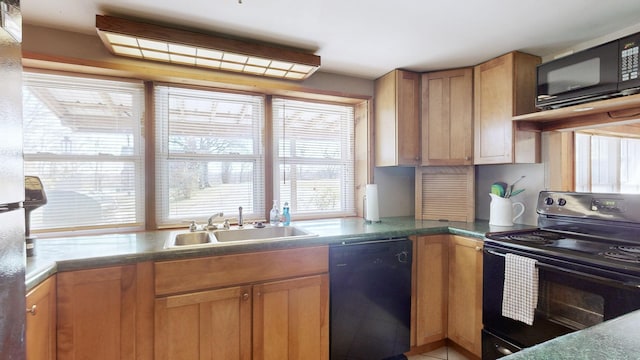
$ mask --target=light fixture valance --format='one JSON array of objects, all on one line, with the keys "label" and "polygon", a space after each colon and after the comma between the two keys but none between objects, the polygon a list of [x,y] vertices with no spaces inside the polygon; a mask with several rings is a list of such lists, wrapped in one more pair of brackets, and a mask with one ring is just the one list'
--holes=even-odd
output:
[{"label": "light fixture valance", "polygon": [[265,44],[172,28],[108,16],[96,15],[96,29],[105,46],[115,55],[218,70],[238,72],[255,75],[294,80],[306,79],[320,67],[320,56],[289,48],[282,48]]}]

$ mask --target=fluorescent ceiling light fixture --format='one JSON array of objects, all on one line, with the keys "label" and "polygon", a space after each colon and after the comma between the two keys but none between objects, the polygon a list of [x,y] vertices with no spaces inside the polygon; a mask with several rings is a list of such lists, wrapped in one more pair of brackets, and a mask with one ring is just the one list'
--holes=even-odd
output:
[{"label": "fluorescent ceiling light fixture", "polygon": [[17,6],[12,5],[13,1],[10,3],[6,1],[0,1],[0,29],[4,29],[8,33],[18,42],[21,43],[22,41],[22,19],[21,12],[19,6],[19,1]]},{"label": "fluorescent ceiling light fixture", "polygon": [[128,20],[110,16],[96,15],[96,28],[99,36],[107,48],[116,55],[197,67],[293,80],[302,80],[307,78],[320,67],[320,57],[303,51],[243,40],[229,38]]}]

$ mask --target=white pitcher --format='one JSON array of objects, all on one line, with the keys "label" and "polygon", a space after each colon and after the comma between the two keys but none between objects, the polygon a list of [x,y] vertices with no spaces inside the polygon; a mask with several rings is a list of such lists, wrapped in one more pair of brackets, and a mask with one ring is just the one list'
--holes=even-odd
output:
[{"label": "white pitcher", "polygon": [[[497,226],[513,226],[513,222],[525,212],[525,205],[521,202],[512,202],[510,198],[504,198],[490,192],[491,201],[490,206],[490,217],[489,224]],[[520,209],[515,216],[513,215],[517,206],[520,206]]]}]

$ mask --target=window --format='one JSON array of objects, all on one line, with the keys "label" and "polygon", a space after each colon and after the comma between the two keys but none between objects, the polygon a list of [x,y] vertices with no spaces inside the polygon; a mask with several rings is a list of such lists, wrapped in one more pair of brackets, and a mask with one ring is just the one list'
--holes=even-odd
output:
[{"label": "window", "polygon": [[[294,219],[303,219],[355,215],[354,106],[279,98],[259,94],[161,84],[146,89],[142,82],[49,73],[24,72],[24,144],[25,174],[38,176],[43,180],[49,203],[31,213],[31,229],[41,233],[122,231],[151,228],[144,220],[152,218],[156,228],[183,227],[193,219],[202,225],[210,215],[222,212],[225,218],[235,221],[240,206],[247,221],[264,219],[272,205],[266,203],[266,199],[277,199],[280,207],[288,201]],[[145,94],[153,98],[153,116],[146,118],[150,126],[145,127]],[[144,133],[153,140],[153,154],[144,154]],[[153,176],[155,187],[146,189],[145,176]],[[145,209],[153,209],[153,216],[145,216]]]},{"label": "window", "polygon": [[355,216],[354,171],[354,113],[353,106],[327,104],[286,99],[273,99],[273,124],[274,162],[274,199],[278,200],[280,207],[287,201],[295,218],[331,216]]},{"label": "window", "polygon": [[24,143],[25,174],[39,176],[43,182],[48,199],[48,203],[31,214],[31,230],[56,231],[112,227],[130,227],[141,229],[144,224],[144,156],[141,132],[143,119],[144,89],[141,83],[34,73],[25,73],[23,93]]},{"label": "window", "polygon": [[264,97],[253,95],[164,86],[155,86],[156,148],[156,219],[159,226],[170,226],[194,220],[202,220],[215,213],[223,212],[225,218],[236,219],[240,205],[246,219],[263,218],[265,213],[264,194],[265,185],[264,154]]},{"label": "window", "polygon": [[608,193],[640,193],[640,139],[612,136],[593,135],[581,133],[576,133],[576,191]]}]

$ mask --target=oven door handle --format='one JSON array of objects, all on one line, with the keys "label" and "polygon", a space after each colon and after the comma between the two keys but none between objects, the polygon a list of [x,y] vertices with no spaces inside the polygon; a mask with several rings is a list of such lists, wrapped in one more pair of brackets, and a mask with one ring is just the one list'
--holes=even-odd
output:
[{"label": "oven door handle", "polygon": [[[620,287],[640,289],[640,283],[634,282],[624,282],[582,272],[544,263],[538,262],[536,263],[536,267],[550,270],[564,273],[568,273],[577,276],[583,277],[609,285],[613,285],[617,287]],[[485,249],[485,252],[490,253],[488,254],[504,257],[507,255],[489,249]]]},{"label": "oven door handle", "polygon": [[618,287],[629,287],[637,289],[640,289],[640,283],[632,282],[624,282],[603,277],[569,269],[553,265],[537,262],[536,266],[540,268],[566,273],[591,279],[608,285],[612,285]]}]

